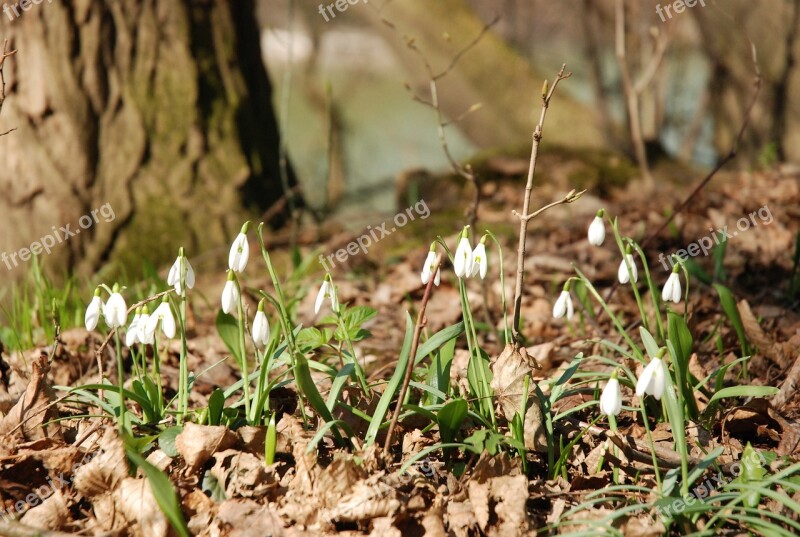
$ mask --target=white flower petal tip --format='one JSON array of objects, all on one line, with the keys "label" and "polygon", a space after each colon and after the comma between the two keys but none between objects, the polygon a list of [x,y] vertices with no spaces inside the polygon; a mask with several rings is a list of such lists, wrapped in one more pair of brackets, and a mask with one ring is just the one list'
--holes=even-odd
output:
[{"label": "white flower petal tip", "polygon": [[144,312],[141,316],[137,325],[136,335],[136,339],[139,343],[146,344],[153,344],[154,340],[155,325],[152,331],[148,331],[150,315]]},{"label": "white flower petal tip", "polygon": [[95,329],[98,323],[102,310],[104,310],[104,304],[99,296],[94,296],[87,307],[85,314],[85,326],[88,332]]},{"label": "white flower petal tip", "polygon": [[603,244],[605,237],[605,229],[603,219],[599,216],[595,216],[588,229],[588,239],[589,243],[595,246],[600,246]]},{"label": "white flower petal tip", "polygon": [[187,289],[193,288],[195,284],[195,274],[193,268],[186,257],[181,258],[180,255],[175,261],[170,269],[167,279],[167,284],[173,286],[178,294],[182,294],[180,273],[181,261],[183,258],[184,268],[184,278]]},{"label": "white flower petal tip", "polygon": [[426,258],[422,269],[420,278],[423,285],[427,285],[430,280],[434,264],[436,259],[436,255],[434,251],[429,251]]},{"label": "white flower petal tip", "polygon": [[566,316],[568,320],[572,320],[574,313],[574,308],[569,291],[563,290],[562,291],[555,303],[553,309],[553,318],[560,318]]},{"label": "white flower petal tip", "polygon": [[237,308],[239,299],[239,292],[235,281],[229,279],[224,286],[221,299],[221,304],[223,312],[227,314],[231,314]]},{"label": "white flower petal tip", "polygon": [[264,311],[258,310],[255,316],[252,327],[252,334],[255,344],[261,347],[266,347],[270,337],[270,329],[268,321]]},{"label": "white flower petal tip", "polygon": [[314,311],[315,315],[318,314],[325,299],[329,295],[330,291],[330,283],[326,278],[321,285],[316,298],[315,302]]},{"label": "white flower petal tip", "polygon": [[475,248],[472,253],[472,269],[470,277],[473,277],[480,273],[481,279],[485,279],[488,269],[488,262],[484,243],[480,242]]},{"label": "white flower petal tip", "polygon": [[645,368],[642,373],[637,382],[636,388],[635,392],[637,396],[641,397],[646,394],[653,395],[658,401],[662,397],[665,386],[665,373],[663,361],[659,358],[654,358]]},{"label": "white flower petal tip", "polygon": [[137,313],[134,316],[126,331],[125,340],[125,345],[130,347],[138,341],[138,324],[141,318],[141,314]]},{"label": "white flower petal tip", "polygon": [[244,233],[240,232],[232,243],[229,254],[228,265],[231,270],[241,273],[245,270],[249,257],[249,244],[246,236]]},{"label": "white flower petal tip", "polygon": [[[631,281],[635,284],[638,280],[638,271],[632,254],[626,254],[625,258],[621,262],[618,271],[618,281],[622,284],[626,284]],[[630,267],[630,272],[627,270],[626,259]]]},{"label": "white flower petal tip", "polygon": [[117,328],[125,325],[127,318],[127,307],[124,299],[119,292],[113,292],[104,306],[103,313],[106,324],[111,328]]},{"label": "white flower petal tip", "polygon": [[665,284],[662,291],[662,300],[666,302],[668,301],[672,301],[677,304],[682,300],[682,292],[680,278],[679,274],[676,272],[672,272]]},{"label": "white flower petal tip", "polygon": [[612,377],[608,382],[601,395],[599,405],[600,403],[600,409],[603,414],[616,416],[620,413],[622,406],[622,398],[620,386],[618,379]]},{"label": "white flower petal tip", "polygon": [[468,277],[472,274],[473,266],[473,261],[472,250],[468,237],[462,237],[459,242],[457,249],[454,256],[454,271],[457,277],[462,279]]}]

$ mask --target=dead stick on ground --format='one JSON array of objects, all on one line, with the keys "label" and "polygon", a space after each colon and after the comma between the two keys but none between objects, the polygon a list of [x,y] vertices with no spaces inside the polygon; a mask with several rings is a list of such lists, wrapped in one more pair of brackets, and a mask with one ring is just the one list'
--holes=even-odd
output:
[{"label": "dead stick on ground", "polygon": [[532,146],[529,170],[526,185],[522,213],[512,212],[520,221],[516,282],[514,300],[514,309],[512,329],[512,337],[515,349],[519,348],[522,339],[519,333],[521,303],[528,221],[534,218],[549,208],[565,203],[570,203],[578,199],[583,192],[576,194],[574,190],[569,193],[562,199],[545,206],[530,214],[530,204],[539,144],[541,140],[546,113],[551,99],[559,82],[571,76],[571,72],[565,74],[566,64],[563,64],[548,92],[548,85],[546,80],[542,90],[542,106],[539,121],[532,135]]},{"label": "dead stick on ground", "polygon": [[439,254],[436,260],[429,280],[426,286],[417,319],[403,384],[399,393],[397,401],[389,427],[384,445],[384,452],[388,453],[391,443],[394,431],[396,427],[402,407],[403,401],[409,386],[415,362],[416,355],[422,328],[426,325],[427,321],[425,314],[427,303],[430,297],[435,278],[443,258],[443,254]]}]

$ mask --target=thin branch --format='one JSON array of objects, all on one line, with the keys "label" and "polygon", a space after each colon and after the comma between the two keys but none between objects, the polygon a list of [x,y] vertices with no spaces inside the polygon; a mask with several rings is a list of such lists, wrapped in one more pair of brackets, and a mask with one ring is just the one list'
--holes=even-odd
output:
[{"label": "thin branch", "polygon": [[395,429],[402,409],[402,405],[409,386],[422,330],[427,323],[427,319],[425,315],[426,306],[430,297],[436,276],[443,258],[443,254],[439,254],[436,259],[430,278],[425,289],[412,340],[412,344],[404,379],[387,433],[384,445],[384,452],[388,453],[392,440],[393,434]]},{"label": "thin branch", "polygon": [[[7,58],[13,55],[18,51],[14,50],[9,50],[8,45],[8,39],[4,40],[2,56],[1,54],[0,59],[0,110],[1,112],[6,95],[5,90],[6,84],[3,71],[4,63]],[[12,129],[0,134],[1,137],[16,129]]]},{"label": "thin branch", "polygon": [[566,64],[563,64],[548,92],[546,80],[542,92],[542,106],[539,121],[532,135],[532,146],[529,170],[526,185],[522,213],[514,213],[520,221],[517,269],[514,302],[514,311],[512,329],[512,337],[515,349],[518,349],[522,338],[519,332],[521,302],[524,271],[524,263],[528,221],[548,208],[564,203],[570,203],[579,198],[580,194],[576,195],[574,191],[570,192],[565,198],[533,213],[530,212],[530,204],[539,145],[541,140],[546,113],[551,99],[560,81],[570,77],[572,72],[565,73]]},{"label": "thin branch", "polygon": [[637,162],[646,181],[652,182],[652,177],[649,169],[641,125],[638,94],[635,89],[630,72],[627,60],[625,38],[625,13],[624,0],[616,0],[615,9],[615,53],[619,70],[621,76],[631,138]]}]

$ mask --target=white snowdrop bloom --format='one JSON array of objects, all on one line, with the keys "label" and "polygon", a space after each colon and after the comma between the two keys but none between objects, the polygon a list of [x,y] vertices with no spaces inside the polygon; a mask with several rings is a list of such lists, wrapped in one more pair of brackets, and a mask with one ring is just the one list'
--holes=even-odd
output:
[{"label": "white snowdrop bloom", "polygon": [[421,281],[423,285],[427,285],[430,280],[432,273],[433,268],[435,264],[436,258],[436,254],[434,250],[430,250],[427,255],[421,273]]},{"label": "white snowdrop bloom", "polygon": [[125,339],[125,345],[130,347],[137,342],[138,338],[138,324],[141,319],[141,308],[137,309],[135,314],[127,329]]},{"label": "white snowdrop bloom", "polygon": [[162,331],[167,338],[171,339],[175,337],[176,331],[176,323],[168,300],[163,300],[153,313],[149,317],[146,329],[146,334],[148,338],[153,338],[160,323]]},{"label": "white snowdrop bloom", "polygon": [[440,285],[441,275],[441,269],[438,269],[434,278],[434,285],[438,287]]},{"label": "white snowdrop bloom", "polygon": [[228,264],[230,269],[235,272],[243,273],[249,258],[249,244],[246,235],[249,225],[248,221],[242,227],[240,232],[234,240],[230,248]]},{"label": "white snowdrop bloom", "polygon": [[314,312],[318,314],[325,299],[329,297],[331,284],[327,276],[326,277],[319,289],[315,303]]},{"label": "white snowdrop bloom", "polygon": [[143,344],[153,344],[154,340],[154,332],[148,332],[147,329],[148,323],[150,316],[145,306],[144,306],[141,316],[137,325],[136,336],[136,341]]},{"label": "white snowdrop bloom", "polygon": [[571,320],[574,314],[573,303],[568,288],[564,288],[559,296],[553,307],[553,318],[561,318],[566,314],[567,319]]},{"label": "white snowdrop bloom", "polygon": [[604,210],[600,209],[592,221],[588,229],[588,239],[589,243],[595,246],[599,246],[603,244],[605,237],[605,228],[602,216],[603,217]]},{"label": "white snowdrop bloom", "polygon": [[657,357],[652,359],[650,363],[646,366],[638,380],[635,392],[637,396],[641,397],[645,394],[649,394],[659,400],[663,394],[665,386],[665,374],[663,362]]},{"label": "white snowdrop bloom", "polygon": [[178,294],[181,294],[181,261],[183,261],[185,282],[188,289],[193,288],[195,283],[195,273],[189,261],[185,256],[182,247],[178,256],[170,269],[167,279],[167,284],[173,286]]},{"label": "white snowdrop bloom", "polygon": [[103,313],[106,324],[111,328],[115,328],[123,326],[126,324],[127,316],[127,307],[124,299],[118,290],[118,286],[115,285],[115,289],[104,306]]},{"label": "white snowdrop bloom", "polygon": [[675,269],[669,277],[664,286],[662,292],[662,300],[666,302],[670,300],[677,304],[681,301],[682,295],[681,283],[679,273]]},{"label": "white snowdrop bloom", "polygon": [[[627,253],[621,262],[618,271],[618,279],[621,284],[625,284],[631,281],[635,283],[638,281],[638,273],[634,258],[631,253]],[[626,260],[630,266],[630,273],[628,270]]]},{"label": "white snowdrop bloom", "polygon": [[99,320],[101,312],[104,308],[103,302],[100,297],[100,289],[98,288],[88,306],[85,313],[85,326],[88,332],[95,329]]},{"label": "white snowdrop bloom", "polygon": [[263,310],[263,302],[261,302],[255,315],[252,327],[252,334],[255,344],[262,347],[266,346],[270,338],[270,329],[268,320]]},{"label": "white snowdrop bloom", "polygon": [[237,309],[239,300],[239,291],[235,280],[233,271],[229,271],[228,279],[227,280],[222,293],[221,300],[222,309],[224,313],[229,314]]},{"label": "white snowdrop bloom", "polygon": [[464,278],[468,277],[472,274],[473,264],[472,250],[468,236],[468,226],[466,226],[462,232],[454,257],[454,272],[458,278]]},{"label": "white snowdrop bloom", "polygon": [[600,400],[600,409],[603,414],[616,416],[620,413],[622,406],[622,398],[620,385],[615,372],[612,377],[608,382],[601,395]]},{"label": "white snowdrop bloom", "polygon": [[488,264],[485,246],[485,236],[472,252],[473,265],[470,277],[474,277],[479,272],[481,279],[485,279],[488,268]]}]

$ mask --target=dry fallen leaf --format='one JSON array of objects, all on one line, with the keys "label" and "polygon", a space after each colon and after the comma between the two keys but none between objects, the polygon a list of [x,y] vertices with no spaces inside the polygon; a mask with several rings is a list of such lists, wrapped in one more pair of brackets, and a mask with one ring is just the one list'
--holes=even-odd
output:
[{"label": "dry fallen leaf", "polygon": [[186,462],[188,472],[194,472],[209,460],[213,454],[227,449],[235,445],[237,436],[226,427],[222,426],[203,426],[189,422],[185,424],[184,429],[175,439],[175,447]]}]

